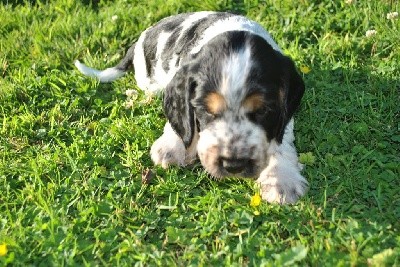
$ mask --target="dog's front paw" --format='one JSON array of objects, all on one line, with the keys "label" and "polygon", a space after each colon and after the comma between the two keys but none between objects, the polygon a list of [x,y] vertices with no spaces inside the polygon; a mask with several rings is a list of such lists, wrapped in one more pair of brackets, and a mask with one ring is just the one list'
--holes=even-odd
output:
[{"label": "dog's front paw", "polygon": [[268,168],[261,173],[257,181],[260,182],[262,199],[263,199],[271,203],[276,203],[283,204],[294,203],[307,192],[308,184],[304,177],[300,174],[298,169],[292,168],[287,168],[275,166],[276,167]]},{"label": "dog's front paw", "polygon": [[185,147],[182,141],[178,140],[170,140],[163,135],[155,141],[151,148],[150,154],[153,161],[156,165],[160,165],[164,168],[166,168],[170,165],[174,165],[183,166],[185,165]]}]

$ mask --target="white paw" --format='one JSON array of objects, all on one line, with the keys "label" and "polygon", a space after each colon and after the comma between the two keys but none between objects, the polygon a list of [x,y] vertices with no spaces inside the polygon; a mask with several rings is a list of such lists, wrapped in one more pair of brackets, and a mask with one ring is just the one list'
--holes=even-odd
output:
[{"label": "white paw", "polygon": [[288,166],[273,166],[271,167],[267,167],[260,175],[260,176],[256,182],[260,182],[262,199],[266,200],[267,202],[274,203],[285,204],[294,203],[307,192],[308,184],[304,177],[301,175],[298,169]]},{"label": "white paw", "polygon": [[185,165],[185,154],[186,148],[181,140],[168,140],[168,138],[165,138],[165,135],[163,135],[155,141],[151,148],[150,154],[153,161],[156,165],[160,165],[164,168],[166,168],[170,165],[174,165],[183,166]]}]

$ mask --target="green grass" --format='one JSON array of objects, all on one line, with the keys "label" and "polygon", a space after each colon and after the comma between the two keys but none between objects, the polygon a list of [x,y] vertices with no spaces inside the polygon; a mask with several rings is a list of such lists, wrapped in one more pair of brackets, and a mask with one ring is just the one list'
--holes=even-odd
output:
[{"label": "green grass", "polygon": [[[0,258],[0,265],[21,266],[134,266],[276,266],[297,264],[301,266],[400,266],[400,122],[399,117],[400,63],[400,19],[387,20],[386,13],[400,10],[398,1],[356,1],[352,5],[341,1],[254,1],[177,1],[87,1],[55,0],[48,3],[41,1],[2,1],[0,11],[0,243],[7,246],[8,252]],[[263,203],[255,209],[248,204],[255,189],[251,180],[229,180],[217,182],[209,178],[199,164],[186,168],[155,169],[156,176],[149,185],[142,184],[142,171],[153,167],[149,154],[150,145],[161,133],[165,120],[158,98],[148,99],[140,92],[131,109],[125,109],[125,90],[138,89],[131,74],[111,84],[100,84],[79,74],[73,67],[73,61],[78,58],[95,67],[102,68],[114,65],[143,30],[163,17],[181,12],[210,9],[235,11],[258,21],[269,30],[278,43],[299,65],[311,67],[311,73],[303,74],[307,89],[301,108],[296,116],[296,143],[302,161],[307,166],[303,172],[310,183],[310,191],[296,205],[280,206]],[[372,28],[378,32],[369,39],[364,34]]]}]

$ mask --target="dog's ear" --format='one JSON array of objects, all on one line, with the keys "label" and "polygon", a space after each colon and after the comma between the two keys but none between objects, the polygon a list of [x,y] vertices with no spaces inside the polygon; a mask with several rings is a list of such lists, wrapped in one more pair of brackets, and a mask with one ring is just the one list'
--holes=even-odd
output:
[{"label": "dog's ear", "polygon": [[281,79],[281,83],[279,95],[279,100],[280,110],[279,121],[276,130],[275,137],[279,143],[281,143],[284,135],[286,125],[290,120],[299,106],[305,90],[305,86],[303,80],[297,71],[295,66],[292,60],[285,56],[283,58],[283,73]]},{"label": "dog's ear", "polygon": [[195,128],[195,124],[194,111],[190,101],[193,98],[197,84],[192,75],[190,75],[190,66],[183,66],[175,75],[166,88],[164,93],[163,106],[165,114],[174,131],[180,136],[186,148],[189,147],[193,139]]}]

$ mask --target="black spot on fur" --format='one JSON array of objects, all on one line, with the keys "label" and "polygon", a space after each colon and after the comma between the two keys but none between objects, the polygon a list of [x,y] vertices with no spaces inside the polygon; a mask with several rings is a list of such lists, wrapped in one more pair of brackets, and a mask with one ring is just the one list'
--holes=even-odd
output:
[{"label": "black spot on fur", "polygon": [[119,63],[116,67],[117,69],[122,71],[125,72],[129,69],[133,67],[133,63],[135,46],[137,44],[133,44],[128,50],[124,57]]},{"label": "black spot on fur", "polygon": [[269,140],[274,139],[281,143],[286,125],[289,121],[298,107],[304,92],[304,84],[300,76],[297,72],[292,61],[287,57],[275,50],[262,38],[256,35],[248,34],[246,40],[247,44],[251,47],[252,55],[253,65],[246,82],[249,87],[249,93],[261,92],[264,97],[265,106],[264,109],[248,114],[249,119],[262,126],[265,130]]},{"label": "black spot on fur", "polygon": [[294,197],[296,199],[300,197],[300,193],[299,192],[298,193],[296,189],[292,189],[291,191],[291,195],[293,199]]},{"label": "black spot on fur", "polygon": [[161,55],[163,69],[167,72],[169,69],[170,60],[172,60],[173,55],[177,53],[176,52],[174,48],[177,40],[181,35],[182,27],[179,27],[173,31],[171,35],[168,39],[163,51]]},{"label": "black spot on fur", "polygon": [[143,43],[143,49],[145,57],[147,74],[149,77],[153,76],[154,70],[154,63],[157,50],[157,42],[159,37],[162,32],[170,32],[174,30],[179,27],[182,23],[191,13],[184,13],[186,14],[175,15],[177,16],[168,17],[160,21],[159,23],[148,29],[145,37]]},{"label": "black spot on fur", "polygon": [[193,96],[197,86],[196,81],[192,77],[190,67],[186,66],[178,71],[171,82],[168,85],[165,90],[163,104],[164,111],[173,129],[181,138],[186,147],[189,147],[193,139],[195,128],[195,118],[193,108],[190,102]]},{"label": "black spot on fur", "polygon": [[256,150],[256,147],[252,146],[249,148],[249,155],[253,155],[255,150]]},{"label": "black spot on fur", "polygon": [[203,35],[204,31],[217,21],[225,19],[233,15],[229,13],[215,13],[207,16],[195,22],[182,33],[182,25],[178,26],[174,29],[170,30],[173,31],[166,44],[162,54],[163,69],[168,72],[170,63],[175,54],[178,59],[175,63],[176,67],[181,61],[181,57],[185,57],[197,44],[199,40]]}]

